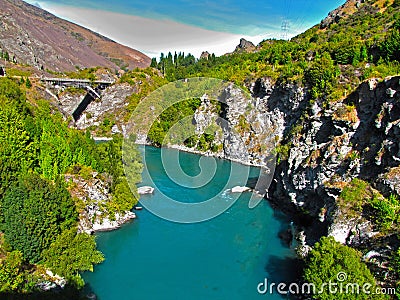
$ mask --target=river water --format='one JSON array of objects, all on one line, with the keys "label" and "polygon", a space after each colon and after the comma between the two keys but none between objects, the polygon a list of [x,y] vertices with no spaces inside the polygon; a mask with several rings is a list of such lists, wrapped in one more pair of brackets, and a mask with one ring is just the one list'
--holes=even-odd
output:
[{"label": "river water", "polygon": [[[291,276],[294,272],[292,261],[294,253],[278,237],[279,232],[287,230],[291,224],[284,216],[272,209],[267,201],[263,201],[254,209],[247,208],[251,193],[244,193],[233,206],[219,216],[208,221],[192,224],[183,224],[167,221],[154,215],[145,209],[136,212],[138,218],[116,231],[97,234],[98,247],[105,255],[106,259],[103,264],[96,266],[94,273],[86,272],[83,276],[89,287],[97,296],[99,300],[150,299],[174,300],[179,299],[210,299],[248,300],[255,299],[283,299],[278,293],[260,295],[257,291],[258,284],[265,281],[278,283],[282,281],[289,282]],[[160,149],[144,146],[141,150],[146,156],[146,168],[141,185],[157,185],[155,194],[143,196],[140,202],[155,201],[161,194],[182,195],[191,202],[199,202],[208,197],[215,197],[219,201],[226,201],[225,197],[232,197],[229,193],[217,194],[226,184],[228,177],[232,179],[240,174],[229,174],[233,163],[236,170],[249,168],[224,160],[215,160],[211,158],[202,158],[204,165],[216,163],[217,170],[213,180],[206,187],[199,189],[192,189],[177,185],[168,176],[164,170],[160,157]],[[200,172],[198,155],[179,152],[179,162],[186,173],[192,177]],[[177,150],[163,150],[166,159],[176,157]],[[250,168],[250,177],[257,176],[258,168]]]}]

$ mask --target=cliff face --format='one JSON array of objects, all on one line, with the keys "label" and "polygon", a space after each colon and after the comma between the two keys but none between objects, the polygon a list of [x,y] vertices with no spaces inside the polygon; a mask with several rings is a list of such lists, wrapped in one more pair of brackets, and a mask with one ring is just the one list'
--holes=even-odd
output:
[{"label": "cliff face", "polygon": [[2,51],[9,53],[11,59],[16,62],[30,65],[43,70],[48,69],[61,72],[74,71],[76,66],[81,68],[102,66],[117,69],[123,66],[132,69],[136,67],[146,67],[150,65],[150,58],[136,50],[124,46],[80,26],[56,17],[48,12],[19,0],[0,0],[0,47]]},{"label": "cliff face", "polygon": [[[330,232],[343,242],[348,242],[353,228],[348,228],[346,232],[337,233],[333,228],[337,219],[337,209],[336,200],[340,193],[342,187],[356,177],[361,178],[373,183],[374,187],[387,195],[398,190],[399,186],[395,174],[400,162],[400,127],[399,77],[394,77],[381,82],[374,80],[362,83],[354,93],[342,101],[327,106],[317,102],[309,105],[302,113],[306,116],[300,123],[296,133],[290,139],[292,146],[287,160],[279,164],[275,173],[275,180],[270,191],[270,199],[277,205],[285,210],[291,208],[305,212],[313,220],[317,220],[322,233]],[[289,119],[296,119],[295,112],[288,112]],[[311,234],[309,242],[313,242]]]},{"label": "cliff face", "polygon": [[[312,245],[323,235],[330,234],[340,242],[355,246],[361,245],[373,236],[375,228],[364,218],[353,218],[340,211],[337,200],[343,188],[356,177],[371,183],[373,187],[386,196],[399,192],[400,188],[400,93],[399,76],[381,81],[372,79],[361,84],[356,91],[344,99],[333,103],[318,101],[310,101],[307,91],[303,88],[292,84],[272,84],[269,79],[259,79],[248,86],[251,93],[251,99],[240,96],[231,91],[226,91],[225,102],[220,115],[227,122],[222,128],[223,134],[216,134],[217,143],[223,145],[218,156],[251,164],[267,167],[267,151],[261,151],[260,146],[275,147],[278,157],[274,178],[267,197],[276,207],[292,215],[294,220],[306,232],[306,242]],[[201,107],[195,112],[194,119],[198,133],[203,133],[216,116],[215,110],[207,99],[203,99]],[[278,149],[286,146],[288,150],[284,156]]]}]

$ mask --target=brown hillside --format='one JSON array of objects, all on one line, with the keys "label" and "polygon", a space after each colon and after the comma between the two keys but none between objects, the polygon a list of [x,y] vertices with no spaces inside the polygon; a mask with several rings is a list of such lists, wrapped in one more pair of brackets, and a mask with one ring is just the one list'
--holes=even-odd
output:
[{"label": "brown hillside", "polygon": [[150,65],[150,58],[138,51],[117,43],[107,38],[75,24],[59,18],[39,8],[26,3],[20,0],[0,0],[0,49],[9,52],[11,58],[15,58],[16,62],[32,65],[38,68],[56,71],[73,71],[78,67],[82,68],[100,66],[116,69],[125,66],[131,69],[138,67],[146,67]]}]

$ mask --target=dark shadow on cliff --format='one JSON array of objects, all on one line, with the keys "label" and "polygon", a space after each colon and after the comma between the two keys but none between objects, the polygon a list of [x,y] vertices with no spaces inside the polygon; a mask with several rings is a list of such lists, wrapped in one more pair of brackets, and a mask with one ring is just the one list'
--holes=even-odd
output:
[{"label": "dark shadow on cliff", "polygon": [[[261,79],[258,79],[254,84],[252,96],[255,98],[259,98],[262,99],[269,95],[267,106],[269,111],[273,111],[277,109],[285,114],[285,125],[284,136],[287,136],[290,130],[292,125],[296,123],[301,116],[303,111],[308,105],[308,101],[300,101],[297,96],[294,92],[295,89],[291,86],[286,85],[279,82],[276,83],[274,88],[270,88],[266,87]],[[290,114],[290,118],[288,118],[288,114]]]},{"label": "dark shadow on cliff", "polygon": [[[398,137],[393,128],[387,128],[387,125],[394,120],[398,119],[400,112],[399,92],[400,88],[399,77],[393,77],[392,79],[377,83],[376,87],[371,88],[367,82],[362,83],[359,88],[348,97],[345,102],[356,106],[357,114],[360,120],[360,124],[351,140],[354,149],[363,154],[361,158],[362,163],[360,177],[367,180],[374,179],[379,175],[388,167],[395,167],[399,165],[399,162],[394,160],[394,156],[398,155],[400,149],[398,143]],[[397,91],[392,99],[389,97],[386,92],[389,88]],[[380,165],[377,164],[375,160],[379,155],[382,150],[382,145],[384,149]],[[380,118],[381,127],[379,129],[376,122]]]},{"label": "dark shadow on cliff", "polygon": [[318,212],[325,204],[323,195],[320,194],[325,192],[322,190],[316,190],[304,191],[301,201],[305,203],[312,203],[314,207],[305,207],[299,208],[289,199],[289,195],[287,195],[285,185],[284,187],[283,180],[279,174],[280,174],[289,168],[287,161],[284,161],[278,165],[275,173],[275,177],[271,184],[267,198],[271,205],[275,210],[279,210],[283,212],[288,220],[292,221],[298,230],[305,230],[308,244],[312,245],[319,240],[321,236],[326,235],[328,231],[328,225],[326,221],[322,223],[315,216]]}]

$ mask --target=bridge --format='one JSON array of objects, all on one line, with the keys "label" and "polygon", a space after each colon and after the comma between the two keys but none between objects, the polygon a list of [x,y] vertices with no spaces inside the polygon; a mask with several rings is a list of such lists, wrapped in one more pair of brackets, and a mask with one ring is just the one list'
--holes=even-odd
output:
[{"label": "bridge", "polygon": [[[86,89],[87,93],[77,106],[72,113],[72,116],[75,122],[78,121],[81,116],[91,102],[97,99],[101,99],[101,94],[104,89],[111,85],[115,83],[115,81],[100,81],[102,80],[93,81],[86,79],[57,78],[47,78],[45,77],[40,80],[47,85],[45,86],[62,87],[73,87],[77,88]],[[46,89],[49,94],[57,98],[49,89]]]},{"label": "bridge", "polygon": [[44,77],[40,80],[46,84],[50,84],[54,86],[76,87],[77,88],[85,88],[88,86],[92,86],[94,85],[107,87],[115,83],[115,81],[103,81],[99,80],[93,81],[86,79],[82,79],[60,78],[50,78]]}]

